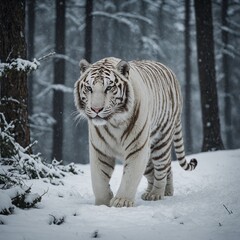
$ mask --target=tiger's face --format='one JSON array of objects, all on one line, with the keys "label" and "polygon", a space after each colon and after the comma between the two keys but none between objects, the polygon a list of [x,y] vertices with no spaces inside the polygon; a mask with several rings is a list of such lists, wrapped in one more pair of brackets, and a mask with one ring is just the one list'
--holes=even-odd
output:
[{"label": "tiger's face", "polygon": [[128,80],[129,68],[128,63],[122,61],[115,67],[106,59],[91,65],[85,60],[80,61],[81,76],[80,79],[76,82],[74,90],[75,100],[75,104],[80,114],[86,118],[90,121],[95,125],[104,125],[112,119],[116,119],[128,111],[131,104],[131,87]]}]

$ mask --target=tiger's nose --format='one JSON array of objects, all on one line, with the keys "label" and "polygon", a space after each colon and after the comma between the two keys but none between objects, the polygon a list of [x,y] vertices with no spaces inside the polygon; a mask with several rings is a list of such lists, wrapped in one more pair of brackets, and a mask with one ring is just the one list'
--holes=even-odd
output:
[{"label": "tiger's nose", "polygon": [[91,110],[95,112],[96,113],[98,113],[102,111],[103,109],[104,108],[92,107],[91,106]]}]

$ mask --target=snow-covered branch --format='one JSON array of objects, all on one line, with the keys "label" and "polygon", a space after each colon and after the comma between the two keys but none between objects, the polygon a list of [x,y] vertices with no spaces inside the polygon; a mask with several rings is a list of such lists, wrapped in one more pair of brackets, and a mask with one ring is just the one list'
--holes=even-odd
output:
[{"label": "snow-covered branch", "polygon": [[49,92],[53,90],[65,92],[63,93],[71,93],[73,92],[73,88],[67,87],[65,85],[59,84],[53,84],[51,85],[50,85],[36,96],[36,98],[40,98],[47,94]]},{"label": "snow-covered branch", "polygon": [[140,32],[140,29],[138,25],[130,20],[129,19],[139,20],[148,24],[152,26],[153,24],[152,20],[146,17],[142,16],[138,14],[122,12],[111,13],[100,11],[95,11],[91,14],[94,16],[98,16],[107,17],[117,21],[124,24],[128,26],[132,32]]},{"label": "snow-covered branch", "polygon": [[77,17],[72,14],[68,13],[67,13],[66,17],[72,22],[70,23],[78,27],[80,25],[84,22],[84,18],[82,17],[77,16]]},{"label": "snow-covered branch", "polygon": [[236,31],[230,28],[225,26],[221,26],[221,30],[233,35],[239,37],[240,35],[239,31]]},{"label": "snow-covered branch", "polygon": [[160,8],[162,3],[158,1],[146,0],[143,1],[145,2],[153,7],[158,9],[159,8]]},{"label": "snow-covered branch", "polygon": [[124,17],[120,18],[117,14],[118,13],[109,13],[101,11],[95,11],[91,14],[94,16],[100,16],[110,18],[124,24],[128,26],[132,32],[138,32],[140,31],[139,26],[132,22],[126,18]]},{"label": "snow-covered branch", "polygon": [[51,52],[39,58],[38,57],[38,61],[43,61],[52,56],[56,54],[54,51],[52,52]]},{"label": "snow-covered branch", "polygon": [[55,58],[62,59],[63,59],[68,62],[74,65],[77,65],[78,67],[79,63],[79,62],[74,60],[68,56],[63,54],[55,54]]},{"label": "snow-covered branch", "polygon": [[155,37],[154,35],[150,37],[144,36],[141,37],[141,40],[143,44],[143,50],[149,53],[149,52],[153,54],[156,54],[160,56],[166,57],[166,56],[163,49],[160,46],[160,44],[158,44],[156,36]]},{"label": "snow-covered branch", "polygon": [[49,53],[53,52],[54,46],[53,44],[50,44],[46,46],[45,47],[40,49],[36,54],[36,56],[39,56],[35,58],[38,58],[36,59],[42,58],[43,54],[45,57],[46,53],[47,52],[51,52]]},{"label": "snow-covered branch", "polygon": [[115,15],[121,18],[123,17],[128,18],[137,19],[135,20],[140,20],[150,25],[154,25],[153,24],[152,20],[146,17],[144,17],[138,14],[135,14],[123,12],[117,12]]},{"label": "snow-covered branch", "polygon": [[237,28],[240,28],[240,24],[237,22],[230,19],[228,19],[229,24]]},{"label": "snow-covered branch", "polygon": [[38,68],[40,64],[38,60],[34,59],[32,62],[28,60],[20,59],[22,58],[16,58],[18,59],[14,59],[11,63],[0,63],[0,77],[4,75],[6,73],[13,70],[20,72],[24,72],[27,73],[37,69]]},{"label": "snow-covered branch", "polygon": [[237,57],[239,58],[240,56],[240,51],[239,53],[238,49],[234,48],[234,46],[230,44],[224,45],[222,41],[218,39],[216,39],[216,43],[221,46],[221,52],[229,56],[230,57],[234,58],[233,59]]}]

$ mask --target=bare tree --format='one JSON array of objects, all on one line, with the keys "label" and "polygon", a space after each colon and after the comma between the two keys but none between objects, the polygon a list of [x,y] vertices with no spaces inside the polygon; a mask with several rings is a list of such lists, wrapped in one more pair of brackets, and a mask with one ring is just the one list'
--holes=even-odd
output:
[{"label": "bare tree", "polygon": [[222,149],[224,148],[221,136],[220,123],[218,105],[218,101],[216,81],[214,50],[213,32],[212,17],[212,10],[211,1],[207,0],[195,0],[196,29],[197,35],[197,44],[198,66],[201,96],[202,119],[203,125],[203,140],[202,151],[208,151]]},{"label": "bare tree", "polygon": [[15,123],[13,131],[15,135],[16,140],[21,146],[26,147],[30,144],[30,134],[28,122],[28,110],[27,105],[28,99],[27,74],[24,68],[19,69],[18,62],[22,59],[26,59],[26,48],[24,31],[25,19],[25,0],[21,0],[17,1],[14,0],[2,1],[0,5],[0,57],[1,63],[11,64],[14,60],[19,59],[19,61],[14,63],[14,67],[7,70],[0,75],[1,97],[1,102],[0,111],[4,114],[7,121]]},{"label": "bare tree", "polygon": [[[56,121],[54,125],[53,134],[53,155],[52,157],[62,161],[63,137],[63,122],[64,100],[64,92],[55,89],[53,93],[53,116]],[[57,54],[61,56],[65,54],[65,0],[56,0],[56,11],[55,34],[55,50]],[[64,58],[58,57],[54,59],[54,84],[64,84],[65,80],[65,62]]]}]

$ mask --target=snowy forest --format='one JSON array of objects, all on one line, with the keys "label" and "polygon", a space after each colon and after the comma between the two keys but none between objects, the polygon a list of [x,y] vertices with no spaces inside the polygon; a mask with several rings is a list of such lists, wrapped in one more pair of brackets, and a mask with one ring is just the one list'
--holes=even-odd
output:
[{"label": "snowy forest", "polygon": [[[236,180],[239,176],[240,166],[240,80],[240,0],[234,0],[49,0],[9,0],[0,2],[0,165],[0,239],[88,239],[92,238],[113,239],[162,239],[175,239],[180,236],[184,239],[192,239],[192,234],[197,239],[238,239],[240,232],[239,218],[240,186]],[[182,115],[183,131],[186,154],[191,155],[198,160],[199,166],[193,174],[188,175],[173,161],[174,178],[176,189],[173,197],[159,202],[144,202],[139,198],[146,185],[145,179],[141,180],[136,198],[136,208],[130,211],[126,209],[122,211],[101,206],[97,208],[93,205],[94,197],[91,188],[88,145],[88,124],[86,120],[76,121],[76,109],[73,96],[74,84],[80,77],[79,60],[84,59],[92,63],[111,56],[126,60],[152,60],[160,62],[172,69],[180,82],[184,104]],[[114,192],[117,188],[122,172],[121,165],[116,165],[115,179],[111,180]],[[58,231],[52,231],[52,225],[61,225]]]},{"label": "snowy forest", "polygon": [[[40,59],[47,55],[51,55],[38,63],[37,69],[28,73],[28,114],[31,142],[38,141],[33,147],[34,151],[39,152],[49,161],[54,158],[68,163],[73,161],[77,163],[88,163],[88,133],[86,120],[78,123],[74,120],[73,85],[79,77],[79,62],[83,57],[92,63],[104,57],[113,56],[126,60],[141,59],[156,60],[170,67],[175,73],[181,84],[184,101],[183,118],[185,143],[188,154],[212,150],[220,148],[233,149],[240,147],[240,140],[237,134],[240,130],[239,119],[239,80],[240,72],[238,67],[240,62],[239,39],[240,6],[239,1],[212,1],[210,14],[202,9],[200,5],[194,9],[193,1],[152,1],[148,0],[138,1],[77,1],[72,0],[60,1],[26,1],[24,10],[25,20],[24,28],[26,59],[30,61]],[[201,40],[210,38],[199,33],[200,44],[197,40],[196,13],[199,8],[199,29],[205,20],[212,24],[213,42]],[[205,64],[213,67],[205,78],[205,82],[200,78],[201,72],[199,64],[202,57],[201,52],[204,56],[213,54],[213,59],[206,57],[205,61],[213,62]],[[213,142],[223,141],[219,146],[204,146],[204,137],[208,133]],[[4,97],[4,90],[1,86],[1,97]],[[210,109],[206,111],[206,105],[213,105]],[[1,54],[1,63],[6,61]],[[206,102],[203,98],[210,99],[210,104]]]},{"label": "snowy forest", "polygon": [[[31,1],[26,6],[26,34],[28,45],[28,59],[39,58],[51,52],[57,52],[54,56],[41,63],[41,67],[31,74],[29,94],[31,108],[29,110],[31,133],[31,138],[38,141],[38,149],[48,160],[53,156],[67,163],[72,161],[82,163],[88,163],[88,146],[87,122],[75,123],[73,115],[75,108],[73,104],[72,90],[74,82],[79,78],[79,60],[85,58],[91,63],[105,57],[114,56],[125,60],[144,59],[156,60],[165,64],[174,71],[181,83],[184,100],[184,106],[183,117],[186,149],[188,154],[202,151],[203,128],[198,70],[195,11],[192,1],[85,1],[67,1],[59,7],[52,1]],[[239,1],[212,1],[212,22],[214,34],[214,49],[207,49],[214,52],[216,74],[215,78],[220,121],[220,132],[225,149],[233,149],[240,146],[240,141],[237,134],[240,130],[239,119],[239,69],[240,57],[238,44],[239,40]],[[62,102],[61,114],[56,113],[54,101]],[[61,73],[57,73],[57,68],[61,69]],[[58,127],[55,122],[59,122]]]}]

